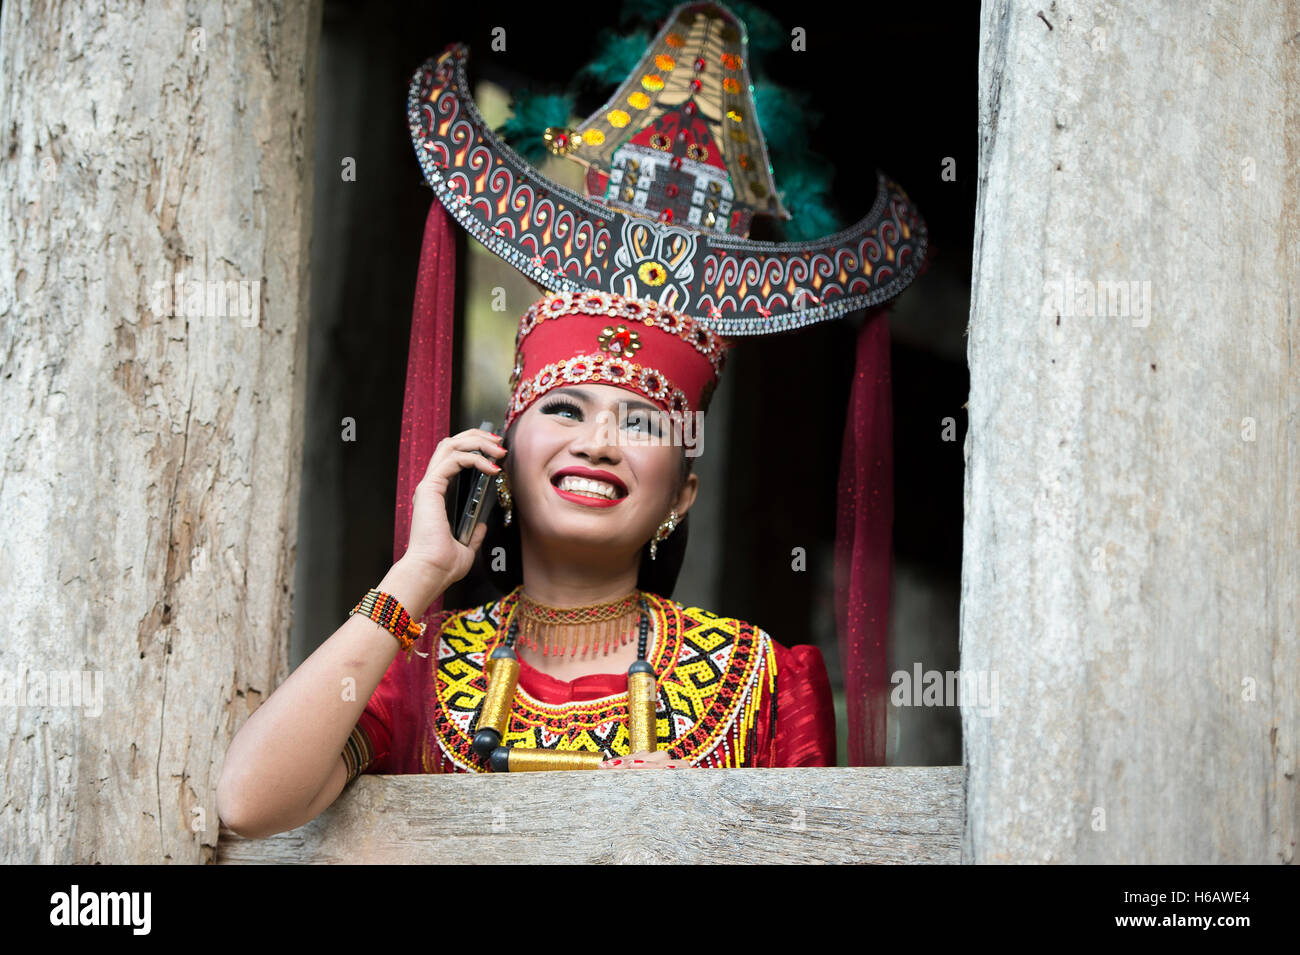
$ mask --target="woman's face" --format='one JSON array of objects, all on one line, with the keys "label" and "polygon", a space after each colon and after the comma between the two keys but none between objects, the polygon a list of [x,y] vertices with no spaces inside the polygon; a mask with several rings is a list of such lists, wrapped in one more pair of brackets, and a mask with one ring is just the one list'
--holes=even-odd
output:
[{"label": "woman's face", "polygon": [[609,385],[581,384],[554,389],[535,401],[515,422],[506,468],[521,528],[553,547],[573,547],[631,554],[644,546],[673,509],[681,519],[694,501],[699,479],[692,473],[682,482],[683,447],[674,444],[667,414],[635,392]]}]

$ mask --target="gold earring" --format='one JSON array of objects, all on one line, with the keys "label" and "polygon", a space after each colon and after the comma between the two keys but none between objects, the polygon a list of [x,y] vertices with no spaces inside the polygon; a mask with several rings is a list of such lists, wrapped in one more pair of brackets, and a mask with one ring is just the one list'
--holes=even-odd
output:
[{"label": "gold earring", "polygon": [[667,538],[673,531],[677,525],[678,519],[675,510],[670,512],[670,516],[661,523],[650,543],[650,555],[652,560],[656,559],[657,543]]},{"label": "gold earring", "polygon": [[511,522],[513,517],[511,493],[504,472],[497,474],[495,479],[498,501],[505,511],[504,524],[508,526]]}]

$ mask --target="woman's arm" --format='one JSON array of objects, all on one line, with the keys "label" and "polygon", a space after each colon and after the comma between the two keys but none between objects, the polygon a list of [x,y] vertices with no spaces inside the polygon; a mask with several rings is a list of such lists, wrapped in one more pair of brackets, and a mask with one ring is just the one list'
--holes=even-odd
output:
[{"label": "woman's arm", "polygon": [[[294,828],[308,822],[334,801],[347,781],[342,751],[363,710],[400,648],[394,635],[363,615],[354,614],[287,678],[245,722],[229,747],[217,789],[218,816],[231,828],[245,837],[260,837]],[[444,590],[432,572],[403,557],[382,580],[377,588],[397,598],[415,620]]]},{"label": "woman's arm", "polygon": [[[342,754],[346,741],[400,647],[393,634],[359,613],[349,617],[243,724],[229,747],[217,788],[217,813],[227,826],[246,837],[261,837],[297,827],[311,820],[335,800],[348,780]],[[377,586],[397,599],[415,621],[420,619],[433,601],[468,572],[487,527],[477,527],[468,546],[453,538],[445,512],[445,496],[451,479],[463,469],[473,467],[494,476],[500,469],[493,459],[506,455],[495,434],[472,428],[440,442],[414,494],[410,537],[407,551]]]}]

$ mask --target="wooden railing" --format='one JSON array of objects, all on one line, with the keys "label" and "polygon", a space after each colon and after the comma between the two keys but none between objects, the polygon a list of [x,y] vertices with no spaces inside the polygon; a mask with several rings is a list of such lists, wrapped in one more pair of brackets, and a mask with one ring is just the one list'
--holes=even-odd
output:
[{"label": "wooden railing", "polygon": [[960,863],[963,816],[963,767],[915,767],[619,771],[470,775],[362,776],[320,817],[300,828],[264,839],[244,839],[223,827],[218,846],[218,863],[815,863]]}]

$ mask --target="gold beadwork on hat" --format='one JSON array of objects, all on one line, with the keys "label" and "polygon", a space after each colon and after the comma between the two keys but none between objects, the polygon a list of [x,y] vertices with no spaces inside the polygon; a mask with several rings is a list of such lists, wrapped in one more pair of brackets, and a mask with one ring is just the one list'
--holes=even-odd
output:
[{"label": "gold beadwork on hat", "polygon": [[616,327],[607,325],[598,336],[598,344],[602,351],[621,356],[629,356],[635,353],[642,345],[638,331],[629,331],[625,325],[620,324]]}]

